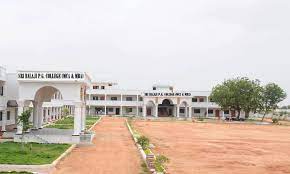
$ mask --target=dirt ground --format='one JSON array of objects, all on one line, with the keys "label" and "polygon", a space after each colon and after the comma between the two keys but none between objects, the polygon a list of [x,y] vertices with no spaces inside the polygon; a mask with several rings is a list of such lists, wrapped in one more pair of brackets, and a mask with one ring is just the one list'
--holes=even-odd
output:
[{"label": "dirt ground", "polygon": [[167,156],[170,160],[167,171],[171,174],[259,174],[290,174],[290,126],[284,126],[259,125],[239,124],[198,123],[186,122],[164,122],[142,121],[135,121],[134,124],[135,129],[149,138],[152,143],[156,146],[153,151]]},{"label": "dirt ground", "polygon": [[82,147],[74,149],[72,153],[57,165],[55,170],[51,173],[58,174],[124,174],[138,174],[141,169],[141,159],[138,152],[136,147],[125,124],[125,118],[114,118],[104,117],[100,123],[94,127],[94,131],[97,133],[93,141],[94,145],[89,147]]}]

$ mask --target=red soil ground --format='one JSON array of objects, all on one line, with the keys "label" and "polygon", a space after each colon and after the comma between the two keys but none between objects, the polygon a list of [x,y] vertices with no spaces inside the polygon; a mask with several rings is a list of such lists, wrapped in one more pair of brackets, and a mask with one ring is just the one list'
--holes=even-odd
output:
[{"label": "red soil ground", "polygon": [[226,124],[202,123],[180,122],[164,122],[142,121],[134,121],[135,129],[150,138],[151,142],[156,146],[154,152],[166,155],[170,160],[167,171],[171,174],[259,174],[290,174],[290,127],[286,126],[267,126],[243,124]]},{"label": "red soil ground", "polygon": [[94,145],[89,147],[85,147],[75,148],[72,153],[56,166],[56,169],[51,173],[58,174],[138,174],[141,170],[141,159],[137,149],[125,124],[125,118],[110,118],[106,117],[97,125],[94,128],[96,135],[93,141]]}]

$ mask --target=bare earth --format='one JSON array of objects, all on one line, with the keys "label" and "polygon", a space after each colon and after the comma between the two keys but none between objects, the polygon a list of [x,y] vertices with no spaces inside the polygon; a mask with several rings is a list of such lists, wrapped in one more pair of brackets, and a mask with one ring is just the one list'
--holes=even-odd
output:
[{"label": "bare earth", "polygon": [[134,125],[137,130],[150,138],[151,142],[156,146],[154,152],[166,155],[170,160],[167,171],[171,174],[259,174],[290,174],[290,127],[286,126],[267,126],[243,124],[224,124],[202,123],[180,122],[164,122],[142,121],[135,121]]},{"label": "bare earth", "polygon": [[96,133],[95,139],[93,141],[94,145],[89,147],[82,147],[74,149],[72,153],[61,162],[57,166],[55,170],[51,173],[60,174],[126,174],[138,174],[140,170],[141,166],[141,160],[136,147],[125,124],[125,118],[112,118],[104,117],[100,123],[93,128]]}]

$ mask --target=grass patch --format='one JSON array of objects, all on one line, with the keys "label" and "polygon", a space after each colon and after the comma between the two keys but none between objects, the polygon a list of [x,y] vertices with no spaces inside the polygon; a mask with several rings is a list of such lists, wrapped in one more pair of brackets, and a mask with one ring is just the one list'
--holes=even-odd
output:
[{"label": "grass patch", "polygon": [[20,172],[13,171],[9,172],[0,172],[0,174],[33,174],[30,172],[24,172],[26,171]]},{"label": "grass patch", "polygon": [[46,144],[28,143],[24,145],[24,150],[21,150],[21,143],[7,142],[3,142],[5,143],[0,143],[0,164],[6,164],[27,165],[35,165],[50,164],[55,160],[64,152],[71,146],[67,144]]},{"label": "grass patch", "polygon": [[[73,129],[74,127],[74,118],[72,117],[66,117],[66,118],[59,120],[52,124],[46,127],[49,128],[66,129]],[[87,116],[86,119],[86,129],[88,129],[95,124],[95,122],[99,120],[100,118],[101,117],[97,117]]]}]

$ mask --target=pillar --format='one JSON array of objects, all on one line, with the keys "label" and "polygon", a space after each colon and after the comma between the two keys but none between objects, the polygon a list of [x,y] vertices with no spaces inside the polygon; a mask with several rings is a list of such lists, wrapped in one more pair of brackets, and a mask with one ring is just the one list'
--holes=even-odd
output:
[{"label": "pillar", "polygon": [[188,108],[189,107],[185,106],[185,118],[188,117],[189,117],[188,114]]},{"label": "pillar", "polygon": [[155,107],[155,117],[158,117],[158,102]]},{"label": "pillar", "polygon": [[122,107],[123,103],[123,95],[121,93],[121,99],[120,112],[120,116],[123,116],[123,105]]},{"label": "pillar", "polygon": [[75,104],[74,119],[74,129],[73,136],[79,136],[81,131],[82,117],[81,119],[82,115],[82,105],[81,107],[82,103],[80,102],[76,102]]},{"label": "pillar", "polygon": [[136,115],[138,118],[139,114],[139,99],[138,94],[136,99],[137,103],[136,101],[137,105],[136,110],[137,108],[136,112]]},{"label": "pillar", "polygon": [[[19,111],[17,113],[18,117],[21,116],[21,115],[24,110],[24,101],[18,101],[17,104],[18,102],[18,107],[17,111]],[[23,132],[23,126],[22,122],[18,122],[17,120],[17,130],[16,134],[19,135],[21,135]]]},{"label": "pillar", "polygon": [[85,131],[86,127],[86,106],[83,106],[82,109],[82,129],[80,130]]},{"label": "pillar", "polygon": [[146,117],[146,105],[143,105],[142,113],[144,118]]},{"label": "pillar", "polygon": [[43,107],[39,105],[37,110],[38,122],[38,126],[37,127],[41,129],[42,128],[44,127],[42,127],[43,123]]},{"label": "pillar", "polygon": [[107,115],[107,106],[105,106],[105,108],[104,113],[105,111],[104,115]]},{"label": "pillar", "polygon": [[37,102],[33,102],[33,129],[38,129],[38,103]]},{"label": "pillar", "polygon": [[176,115],[178,119],[180,116],[180,107],[181,106],[177,105],[177,110],[176,108],[177,112]]},{"label": "pillar", "polygon": [[47,124],[49,120],[48,117],[48,108],[46,108],[48,107],[44,108],[45,114],[44,112],[45,116],[45,121]]},{"label": "pillar", "polygon": [[8,111],[4,110],[2,112],[2,130],[0,131],[5,132],[6,130],[6,124],[7,116],[7,112]]},{"label": "pillar", "polygon": [[192,118],[192,107],[190,105],[189,109],[189,113],[188,117],[191,118]]}]

